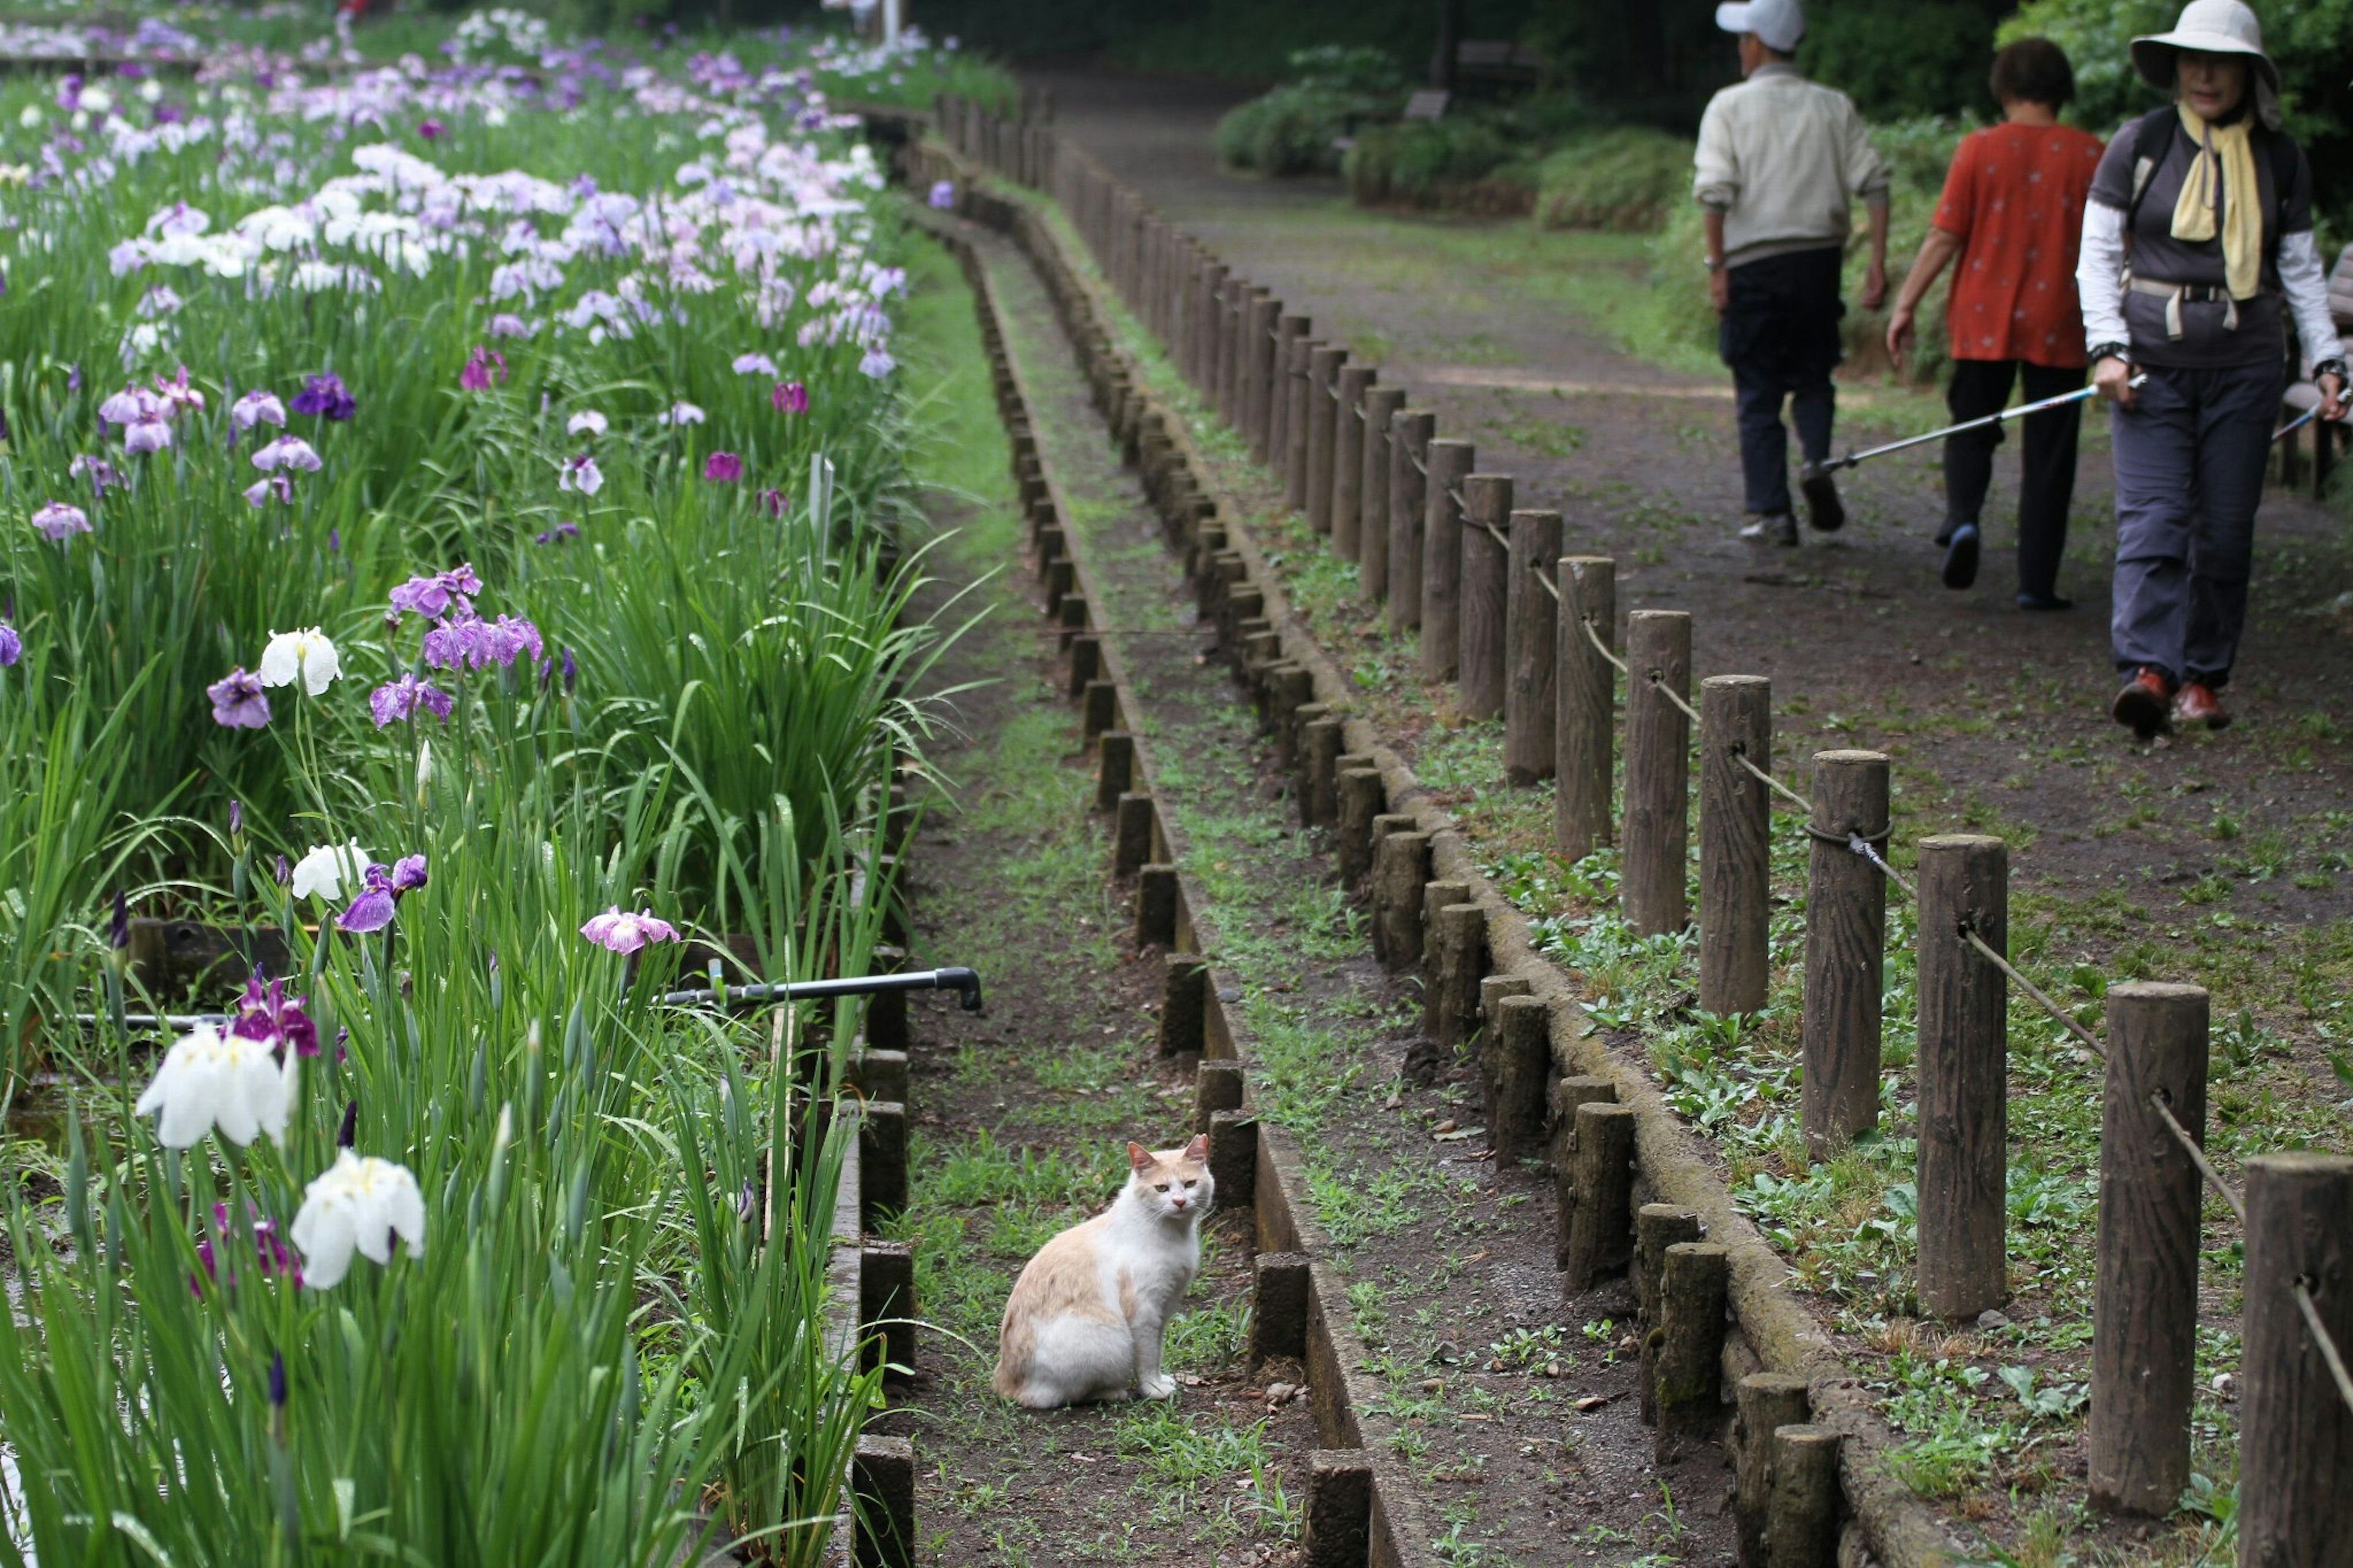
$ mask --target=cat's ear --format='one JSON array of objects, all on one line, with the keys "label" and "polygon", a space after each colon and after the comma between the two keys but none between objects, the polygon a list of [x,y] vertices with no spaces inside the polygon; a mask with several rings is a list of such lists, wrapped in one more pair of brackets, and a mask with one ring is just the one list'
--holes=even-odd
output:
[{"label": "cat's ear", "polygon": [[1126,1146],[1132,1167],[1136,1173],[1153,1169],[1157,1163],[1156,1156],[1150,1151],[1136,1142],[1129,1142]]},{"label": "cat's ear", "polygon": [[1201,1163],[1207,1160],[1208,1150],[1208,1139],[1205,1133],[1194,1137],[1186,1146],[1183,1152],[1184,1158],[1192,1163]]}]

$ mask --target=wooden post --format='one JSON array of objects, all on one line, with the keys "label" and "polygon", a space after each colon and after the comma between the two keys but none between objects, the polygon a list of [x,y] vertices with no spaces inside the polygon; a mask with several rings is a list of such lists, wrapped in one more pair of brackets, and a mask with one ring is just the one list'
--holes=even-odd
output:
[{"label": "wooden post", "polygon": [[1630,1261],[1632,1235],[1631,1202],[1635,1112],[1631,1107],[1589,1100],[1576,1108],[1574,1203],[1562,1264],[1569,1296],[1581,1294],[1605,1275],[1623,1270]]},{"label": "wooden post", "polygon": [[1291,344],[1287,373],[1286,453],[1283,466],[1284,504],[1292,510],[1303,510],[1308,500],[1309,471],[1308,468],[1314,390],[1312,370],[1314,356],[1324,347],[1321,340],[1300,339]]},{"label": "wooden post", "polygon": [[871,1368],[878,1363],[904,1371],[886,1373],[893,1383],[911,1375],[914,1368],[916,1301],[914,1296],[912,1244],[867,1238],[861,1243],[859,1279],[860,1334],[868,1341],[861,1352],[862,1364]]},{"label": "wooden post", "polygon": [[1253,1113],[1240,1110],[1218,1110],[1212,1116],[1209,1132],[1208,1163],[1215,1188],[1229,1208],[1248,1211],[1253,1202],[1258,1158],[1258,1122]]},{"label": "wooden post", "polygon": [[1477,1026],[1478,986],[1486,968],[1484,910],[1475,903],[1462,902],[1438,908],[1431,924],[1435,959],[1426,994],[1424,1035],[1440,1047],[1454,1047],[1465,1039]]},{"label": "wooden post", "polygon": [[1772,1568],[1834,1568],[1838,1562],[1839,1452],[1841,1434],[1826,1426],[1794,1425],[1777,1428],[1771,1435],[1773,1455],[1771,1493],[1767,1530]]},{"label": "wooden post", "polygon": [[1204,1047],[1208,967],[1199,956],[1170,952],[1164,959],[1165,985],[1163,1005],[1159,1023],[1158,1053],[1163,1058],[1183,1054],[1199,1054]]},{"label": "wooden post", "polygon": [[1335,444],[1337,423],[1337,378],[1349,355],[1345,348],[1328,345],[1314,350],[1309,362],[1306,463],[1304,505],[1309,526],[1318,535],[1331,532],[1335,472]]},{"label": "wooden post", "polygon": [[1261,1252],[1253,1260],[1254,1282],[1247,1364],[1254,1370],[1271,1359],[1303,1360],[1306,1354],[1309,1323],[1313,1313],[1312,1281],[1309,1259],[1303,1254]]},{"label": "wooden post", "polygon": [[1388,623],[1393,635],[1412,629],[1421,625],[1427,489],[1426,465],[1435,429],[1435,414],[1421,410],[1401,410],[1390,418],[1390,447],[1388,575]]},{"label": "wooden post", "polygon": [[1770,772],[1770,680],[1754,676],[1708,677],[1702,685],[1701,878],[1700,1006],[1715,1014],[1753,1013],[1763,1006],[1767,993],[1767,944],[1768,904],[1768,799],[1765,786],[1738,764],[1742,756]]},{"label": "wooden post", "polygon": [[1275,742],[1273,761],[1278,769],[1288,774],[1295,765],[1297,730],[1293,718],[1302,707],[1313,706],[1314,680],[1313,671],[1299,665],[1281,665],[1270,671],[1268,712]]},{"label": "wooden post", "polygon": [[1335,856],[1336,868],[1344,891],[1355,888],[1371,871],[1374,853],[1374,821],[1386,805],[1386,789],[1382,773],[1374,767],[1345,768],[1338,776],[1339,801]]},{"label": "wooden post", "polygon": [[1660,1319],[1660,1293],[1667,1247],[1702,1239],[1700,1216],[1695,1210],[1664,1203],[1643,1204],[1637,1211],[1631,1276],[1643,1321],[1655,1326]]},{"label": "wooden post", "polygon": [[2087,1480],[2092,1506],[2112,1512],[2160,1516],[2175,1508],[2189,1475],[2202,1187],[2199,1172],[2151,1102],[2159,1096],[2190,1138],[2203,1142],[2210,1002],[2204,988],[2184,984],[2128,981],[2111,985],[2106,997],[2107,1055],[2104,1096]]},{"label": "wooden post", "polygon": [[1473,466],[1476,452],[1471,442],[1443,438],[1431,440],[1428,447],[1421,578],[1420,659],[1423,679],[1433,682],[1454,678],[1460,656],[1463,510],[1461,486]]},{"label": "wooden post", "polygon": [[1245,1096],[1244,1068],[1240,1061],[1203,1059],[1197,1067],[1195,1077],[1195,1100],[1191,1128],[1196,1134],[1208,1134],[1217,1111],[1241,1110]]},{"label": "wooden post", "polygon": [[1303,1568],[1361,1568],[1367,1563],[1374,1497],[1373,1472],[1366,1452],[1361,1448],[1335,1449],[1311,1449],[1301,1553]]},{"label": "wooden post", "polygon": [[2353,1418],[2295,1297],[2300,1281],[2339,1356],[2353,1354],[2353,1160],[2313,1152],[2253,1157],[2245,1166],[2245,1278],[2239,1452],[2239,1561],[2243,1568],[2346,1568],[2353,1555]]},{"label": "wooden post", "polygon": [[1606,645],[1615,640],[1614,560],[1601,557],[1567,557],[1559,562],[1557,576],[1556,788],[1554,838],[1556,853],[1574,862],[1611,841],[1611,797],[1613,784],[1613,699],[1616,673],[1588,634],[1588,625]]},{"label": "wooden post", "polygon": [[1511,511],[1505,590],[1506,655],[1504,760],[1507,783],[1525,788],[1553,773],[1556,763],[1558,616],[1546,584],[1552,584],[1561,545],[1563,521],[1557,511],[1518,510]]},{"label": "wooden post", "polygon": [[1499,1171],[1520,1160],[1540,1157],[1544,1151],[1546,1078],[1551,1063],[1550,1004],[1535,996],[1516,995],[1503,997],[1491,1022],[1494,1089],[1490,1119],[1490,1142]]},{"label": "wooden post", "polygon": [[1666,1247],[1661,1286],[1661,1310],[1657,1334],[1655,1399],[1661,1458],[1679,1450],[1675,1437],[1713,1438],[1721,1422],[1723,1411],[1720,1376],[1729,1281],[1729,1248],[1719,1243],[1684,1242]]},{"label": "wooden post", "polygon": [[1889,761],[1883,753],[1840,749],[1815,753],[1811,795],[1813,837],[1806,935],[1802,1041],[1801,1134],[1813,1159],[1828,1159],[1877,1122],[1878,1118],[1887,884],[1883,872],[1847,845],[1859,836],[1884,857],[1889,822]]},{"label": "wooden post", "polygon": [[905,1108],[902,1102],[867,1101],[860,1111],[858,1124],[860,1155],[861,1229],[880,1230],[883,1218],[904,1212],[909,1200],[908,1128]]},{"label": "wooden post", "polygon": [[1278,341],[1271,345],[1269,374],[1266,450],[1263,458],[1281,479],[1288,470],[1292,344],[1308,335],[1311,321],[1304,315],[1279,314],[1277,325]]},{"label": "wooden post", "polygon": [[1951,1320],[1971,1320],[2006,1300],[2007,981],[2001,972],[1961,938],[1971,931],[1998,952],[2007,952],[2007,859],[2002,840],[1975,835],[1926,837],[1919,844],[1916,1032],[1918,1292],[1925,1310]]},{"label": "wooden post", "polygon": [[1089,683],[1101,677],[1103,668],[1100,638],[1091,634],[1073,638],[1071,646],[1066,695],[1074,700],[1082,696]]},{"label": "wooden post", "polygon": [[1620,895],[1622,913],[1637,932],[1646,936],[1680,931],[1688,922],[1687,889],[1690,721],[1667,695],[1689,700],[1691,619],[1687,612],[1641,610],[1629,615],[1626,774]]},{"label": "wooden post", "polygon": [[915,1472],[912,1443],[907,1437],[863,1435],[855,1442],[851,1466],[851,1492],[865,1505],[855,1509],[851,1557],[857,1568],[912,1568],[915,1561]]},{"label": "wooden post", "polygon": [[1365,393],[1360,479],[1359,583],[1361,595],[1367,603],[1379,603],[1388,595],[1390,553],[1389,522],[1390,437],[1393,417],[1403,406],[1405,394],[1401,388],[1369,386]]},{"label": "wooden post", "polygon": [[1434,977],[1438,967],[1439,918],[1440,911],[1452,906],[1471,902],[1470,883],[1460,879],[1440,879],[1426,882],[1422,895],[1421,962],[1426,971]]},{"label": "wooden post", "polygon": [[1098,679],[1089,681],[1082,695],[1082,733],[1087,742],[1092,745],[1097,737],[1115,726],[1118,707],[1116,688],[1110,679]]},{"label": "wooden post", "polygon": [[1116,879],[1133,875],[1152,858],[1155,834],[1155,802],[1149,792],[1131,791],[1119,795],[1116,806],[1113,874]]},{"label": "wooden post", "polygon": [[1267,298],[1255,301],[1250,310],[1247,349],[1244,360],[1243,415],[1244,427],[1253,458],[1263,466],[1269,460],[1271,430],[1269,389],[1274,378],[1276,336],[1282,312],[1281,303]]},{"label": "wooden post", "polygon": [[1460,634],[1458,646],[1459,704],[1466,719],[1493,719],[1504,712],[1507,662],[1508,537],[1504,531],[1510,520],[1514,485],[1507,476],[1473,474],[1464,478],[1459,601]]},{"label": "wooden post", "polygon": [[1378,373],[1372,367],[1350,364],[1338,371],[1331,468],[1331,495],[1329,504],[1329,528],[1335,553],[1343,560],[1356,561],[1361,553],[1362,488],[1366,438],[1364,397]]},{"label": "wooden post", "polygon": [[1113,729],[1098,736],[1099,759],[1095,806],[1097,811],[1107,814],[1115,811],[1121,795],[1127,794],[1134,780],[1134,744],[1132,732]]},{"label": "wooden post", "polygon": [[1327,713],[1303,724],[1301,731],[1301,784],[1299,805],[1303,826],[1331,826],[1337,819],[1337,761],[1343,743],[1343,721]]},{"label": "wooden post", "polygon": [[1571,1237],[1577,1203],[1577,1120],[1579,1108],[1588,1103],[1614,1103],[1618,1096],[1614,1081],[1603,1077],[1570,1076],[1555,1082],[1548,1092],[1550,1145],[1549,1161],[1554,1173],[1556,1190],[1556,1267],[1565,1267],[1571,1249]]},{"label": "wooden post", "polygon": [[1408,969],[1419,961],[1421,950],[1421,902],[1430,870],[1430,835],[1417,831],[1392,831],[1376,845],[1373,875],[1373,936],[1377,957],[1390,969]]},{"label": "wooden post", "polygon": [[1806,1424],[1811,1412],[1807,1379],[1794,1374],[1759,1372],[1742,1377],[1736,1389],[1736,1411],[1733,1446],[1736,1468],[1735,1509],[1740,1568],[1768,1568],[1766,1534],[1770,1505],[1774,1433],[1782,1426]]}]

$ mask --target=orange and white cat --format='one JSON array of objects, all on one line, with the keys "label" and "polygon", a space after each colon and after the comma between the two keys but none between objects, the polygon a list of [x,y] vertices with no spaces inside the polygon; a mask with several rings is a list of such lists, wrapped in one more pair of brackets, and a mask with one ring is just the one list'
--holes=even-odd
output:
[{"label": "orange and white cat", "polygon": [[1161,1370],[1165,1323],[1198,1270],[1199,1222],[1215,1197],[1205,1137],[1195,1137],[1185,1148],[1155,1153],[1132,1142],[1126,1145],[1132,1173],[1108,1210],[1052,1237],[1025,1267],[1010,1295],[1000,1329],[1000,1354],[992,1383],[997,1394],[1031,1409],[1128,1397],[1172,1398],[1177,1384]]}]

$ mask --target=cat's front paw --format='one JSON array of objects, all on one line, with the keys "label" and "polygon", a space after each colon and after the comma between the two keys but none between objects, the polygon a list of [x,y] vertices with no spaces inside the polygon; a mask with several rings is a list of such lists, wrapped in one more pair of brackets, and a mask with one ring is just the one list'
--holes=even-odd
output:
[{"label": "cat's front paw", "polygon": [[1144,1397],[1155,1400],[1172,1399],[1176,1395],[1178,1385],[1174,1378],[1165,1373],[1143,1379],[1140,1384],[1140,1391]]}]

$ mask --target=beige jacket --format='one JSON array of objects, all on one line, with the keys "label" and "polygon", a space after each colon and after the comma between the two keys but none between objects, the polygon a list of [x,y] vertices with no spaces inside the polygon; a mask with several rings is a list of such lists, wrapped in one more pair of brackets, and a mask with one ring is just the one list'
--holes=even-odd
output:
[{"label": "beige jacket", "polygon": [[1852,231],[1851,196],[1877,206],[1887,202],[1889,169],[1871,144],[1862,120],[1846,95],[1808,80],[1790,63],[1772,62],[1713,97],[1701,122],[1695,163],[1694,194],[1703,205],[1725,214],[1725,263],[1734,267],[1771,255],[1846,244]]}]

